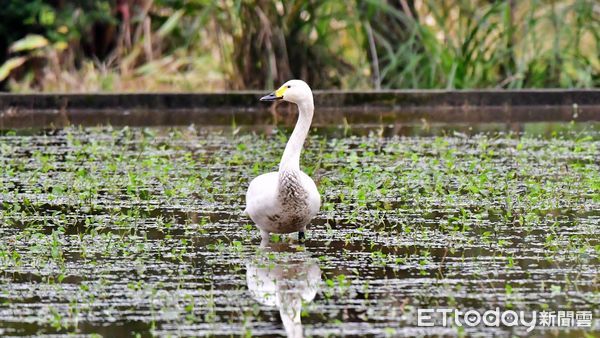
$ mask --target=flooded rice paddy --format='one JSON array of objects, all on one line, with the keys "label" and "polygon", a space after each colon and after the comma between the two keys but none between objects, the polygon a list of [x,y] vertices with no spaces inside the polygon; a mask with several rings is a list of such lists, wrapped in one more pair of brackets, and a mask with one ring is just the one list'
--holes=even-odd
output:
[{"label": "flooded rice paddy", "polygon": [[276,168],[289,131],[271,128],[259,131],[192,127],[152,129],[108,128],[71,128],[47,132],[3,132],[0,136],[0,336],[55,335],[123,337],[130,336],[322,336],[390,337],[431,335],[506,336],[528,334],[525,326],[473,327],[452,323],[430,327],[418,326],[418,309],[500,310],[533,311],[589,311],[593,316],[590,327],[537,326],[531,334],[538,336],[595,336],[599,333],[600,177],[600,129],[597,124],[562,124],[515,128],[493,127],[477,131],[466,128],[391,129],[386,127],[318,130],[308,139],[301,166],[315,179],[323,197],[323,208],[310,227],[305,245],[298,244],[295,235],[274,237],[270,248],[259,249],[259,233],[243,213],[245,188],[252,177]]}]

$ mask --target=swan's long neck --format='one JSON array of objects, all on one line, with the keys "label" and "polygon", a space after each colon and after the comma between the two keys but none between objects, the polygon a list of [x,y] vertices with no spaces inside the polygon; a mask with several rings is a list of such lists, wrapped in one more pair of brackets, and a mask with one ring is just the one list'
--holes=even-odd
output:
[{"label": "swan's long neck", "polygon": [[298,104],[299,116],[297,122],[284,151],[279,167],[279,171],[300,171],[300,157],[304,142],[309,131],[313,116],[314,110],[314,106],[311,95],[311,99]]}]

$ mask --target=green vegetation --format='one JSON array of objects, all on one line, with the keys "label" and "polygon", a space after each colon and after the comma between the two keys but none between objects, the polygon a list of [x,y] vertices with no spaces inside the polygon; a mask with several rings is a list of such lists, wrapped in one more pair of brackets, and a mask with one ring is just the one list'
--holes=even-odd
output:
[{"label": "green vegetation", "polygon": [[[258,256],[264,266],[285,264],[286,260],[315,261],[322,274],[315,299],[301,308],[306,335],[342,335],[341,328],[360,327],[362,333],[377,335],[401,335],[416,331],[416,309],[422,307],[456,307],[460,309],[488,309],[496,307],[526,310],[590,310],[598,318],[600,249],[599,237],[600,183],[600,136],[597,124],[525,125],[523,134],[508,132],[471,132],[467,129],[415,130],[418,136],[383,136],[386,130],[322,129],[309,138],[302,167],[317,179],[324,200],[322,211],[312,223],[305,248],[294,245],[294,236],[280,236],[277,244],[290,246],[283,252],[258,253],[259,233],[242,213],[244,192],[250,177],[276,168],[286,133],[257,134],[241,129],[212,130],[188,128],[156,129],[69,128],[49,133],[6,132],[0,136],[0,259],[0,335],[33,335],[59,333],[94,333],[112,336],[147,335],[259,335],[285,332],[277,322],[278,310],[255,302],[247,289],[246,268]],[[592,332],[577,328],[563,334],[577,337]],[[429,335],[448,334],[438,328],[422,328]],[[464,334],[482,334],[481,328],[465,328]],[[518,328],[505,328],[504,334],[525,334]]]},{"label": "green vegetation", "polygon": [[113,0],[89,1],[9,0],[0,13],[0,79],[6,89],[18,92],[33,91],[117,91],[259,89],[270,88],[292,77],[301,77],[318,89],[419,88],[489,88],[596,87],[600,85],[600,14],[595,0],[532,1],[434,0],[408,1],[374,0],[342,2],[331,0],[296,0],[174,1],[170,0],[142,1]]}]

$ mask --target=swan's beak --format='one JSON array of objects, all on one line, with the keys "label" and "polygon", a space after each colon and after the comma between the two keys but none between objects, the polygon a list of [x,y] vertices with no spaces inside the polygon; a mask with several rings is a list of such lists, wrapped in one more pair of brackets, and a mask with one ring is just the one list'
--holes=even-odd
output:
[{"label": "swan's beak", "polygon": [[283,96],[278,96],[277,97],[276,92],[273,92],[269,94],[260,98],[260,101],[272,101],[279,100],[283,98]]}]

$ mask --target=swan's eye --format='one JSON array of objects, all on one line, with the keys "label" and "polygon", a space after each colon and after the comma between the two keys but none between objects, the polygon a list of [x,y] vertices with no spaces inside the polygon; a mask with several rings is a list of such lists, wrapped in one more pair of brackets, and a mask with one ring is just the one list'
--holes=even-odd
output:
[{"label": "swan's eye", "polygon": [[291,85],[288,85],[287,88],[291,88]]}]

